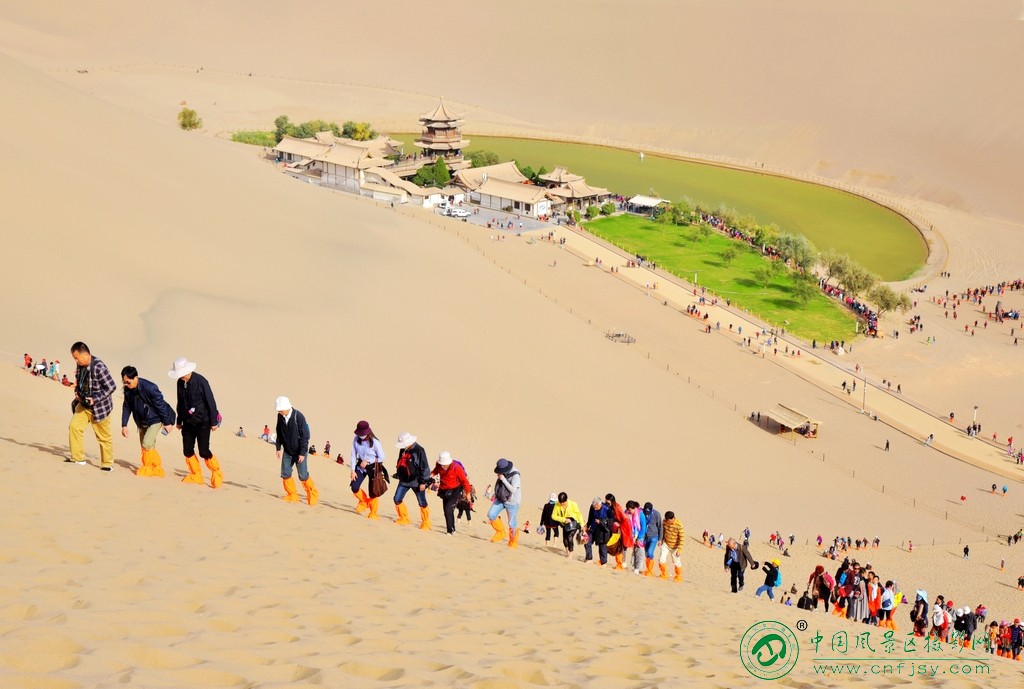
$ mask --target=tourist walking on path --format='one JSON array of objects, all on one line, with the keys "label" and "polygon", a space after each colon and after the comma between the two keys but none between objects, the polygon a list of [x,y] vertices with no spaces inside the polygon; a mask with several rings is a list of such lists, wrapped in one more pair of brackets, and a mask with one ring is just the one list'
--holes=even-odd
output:
[{"label": "tourist walking on path", "polygon": [[654,508],[652,502],[646,502],[643,507],[642,511],[646,519],[646,530],[644,535],[645,561],[645,565],[644,576],[652,576],[657,547],[662,538],[663,522],[661,514]]},{"label": "tourist walking on path", "polygon": [[416,436],[404,431],[399,436],[396,445],[400,452],[394,477],[400,482],[393,497],[397,516],[396,524],[403,525],[410,524],[407,510],[403,502],[406,495],[410,490],[414,492],[419,505],[421,518],[420,529],[427,530],[431,528],[426,488],[430,480],[430,468],[425,450],[417,442]]},{"label": "tourist walking on path", "polygon": [[644,546],[644,537],[647,527],[646,517],[640,508],[640,504],[635,500],[627,501],[626,512],[629,517],[633,536],[633,546],[631,554],[631,563],[634,574],[640,574],[642,570],[645,553]]},{"label": "tourist walking on path", "polygon": [[557,537],[558,533],[559,523],[552,519],[552,515],[557,499],[557,494],[552,492],[547,503],[543,506],[540,521],[540,525],[544,527],[545,545],[550,541],[552,537]]},{"label": "tourist walking on path", "polygon": [[70,456],[64,461],[80,465],[86,464],[83,440],[84,428],[91,426],[100,448],[101,471],[112,472],[113,462],[113,452],[109,418],[113,408],[112,396],[117,386],[105,363],[92,355],[88,346],[80,341],[71,346],[71,354],[77,365],[75,377],[75,398],[72,404],[72,417],[69,427],[69,438]]},{"label": "tourist walking on path", "polygon": [[[374,520],[378,519],[379,495],[373,495],[373,479],[382,475],[385,482],[389,482],[389,474],[384,468],[385,456],[382,444],[376,437],[367,421],[362,420],[357,423],[353,439],[351,459],[350,488],[357,500],[356,513],[368,512],[367,517]],[[362,487],[363,481],[369,478],[368,488],[370,495]]]},{"label": "tourist walking on path", "polygon": [[162,460],[155,446],[162,429],[165,435],[172,429],[175,423],[175,412],[165,400],[158,386],[149,380],[140,378],[137,369],[133,366],[126,366],[120,371],[124,388],[121,429],[122,436],[128,437],[128,420],[133,416],[138,430],[141,449],[141,465],[135,475],[146,477],[164,477],[165,473],[162,464]]},{"label": "tourist walking on path", "polygon": [[210,449],[210,435],[220,427],[221,419],[209,382],[204,376],[195,372],[197,364],[182,357],[175,360],[168,374],[170,378],[177,380],[177,427],[182,433],[183,452],[189,473],[182,480],[186,483],[203,484],[204,480],[200,464],[195,452],[198,443],[199,457],[205,460],[207,467],[211,472],[211,487],[215,489],[222,485],[223,477],[219,462]]},{"label": "tourist walking on path", "polygon": [[620,570],[624,569],[623,564],[625,553],[628,553],[635,546],[631,518],[617,501],[614,494],[608,493],[605,497],[605,504],[609,509],[610,515],[619,528],[618,532],[620,536],[621,546],[614,555],[616,563],[615,569]]},{"label": "tourist walking on path", "polygon": [[504,539],[506,535],[506,529],[501,518],[501,512],[506,512],[508,516],[508,546],[515,549],[518,545],[519,531],[518,527],[517,516],[521,500],[521,477],[519,471],[515,469],[513,463],[505,458],[501,458],[497,462],[494,471],[496,475],[496,482],[494,488],[494,498],[487,517],[495,533],[490,542],[498,542]]},{"label": "tourist walking on path", "polygon": [[310,429],[306,419],[300,410],[294,409],[288,397],[280,396],[275,399],[275,410],[278,415],[276,429],[276,456],[280,463],[280,473],[285,491],[284,502],[299,502],[295,481],[292,476],[293,468],[297,469],[298,477],[306,492],[308,505],[312,507],[318,503],[319,493],[309,473],[309,463],[307,459],[307,450],[310,438]]},{"label": "tourist walking on path", "polygon": [[564,550],[567,558],[572,556],[576,537],[580,534],[584,522],[578,503],[569,499],[566,492],[560,492],[557,496],[557,502],[552,511],[551,518],[555,524],[560,525],[562,529],[562,537]]},{"label": "tourist walking on path", "polygon": [[674,574],[673,581],[678,582],[682,581],[681,551],[684,540],[684,530],[680,521],[675,518],[674,512],[667,511],[664,518],[662,530],[661,550],[659,563],[660,579],[667,579],[667,559],[671,555],[674,568]]},{"label": "tourist walking on path", "polygon": [[460,501],[471,496],[472,488],[463,464],[454,460],[448,451],[442,451],[431,474],[438,477],[438,496],[442,501],[447,535],[453,535],[456,531],[456,521],[455,510]]}]

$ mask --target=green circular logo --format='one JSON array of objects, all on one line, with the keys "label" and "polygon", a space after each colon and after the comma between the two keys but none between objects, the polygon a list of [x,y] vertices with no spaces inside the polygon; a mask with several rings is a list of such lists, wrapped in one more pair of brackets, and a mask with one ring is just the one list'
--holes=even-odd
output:
[{"label": "green circular logo", "polygon": [[740,657],[744,666],[751,675],[764,680],[776,680],[788,674],[796,664],[799,654],[799,645],[795,633],[785,624],[775,621],[762,621],[748,628],[740,640]]}]

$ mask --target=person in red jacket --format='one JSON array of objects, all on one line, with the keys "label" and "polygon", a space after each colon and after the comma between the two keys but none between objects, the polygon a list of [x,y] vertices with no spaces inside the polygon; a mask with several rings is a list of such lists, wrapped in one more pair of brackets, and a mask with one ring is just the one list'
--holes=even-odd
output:
[{"label": "person in red jacket", "polygon": [[458,504],[464,497],[468,498],[472,491],[465,469],[461,462],[454,460],[448,451],[442,451],[430,475],[438,477],[438,497],[442,499],[447,535],[453,535],[456,530],[455,510]]},{"label": "person in red jacket", "polygon": [[[632,524],[630,518],[625,512],[621,505],[617,502],[614,494],[608,493],[605,498],[605,504],[608,508],[614,521],[619,525],[619,530],[624,551],[627,552],[634,547],[635,543],[632,531]],[[615,555],[616,564],[615,569],[623,569],[623,560],[624,556],[621,552],[620,554]]]}]

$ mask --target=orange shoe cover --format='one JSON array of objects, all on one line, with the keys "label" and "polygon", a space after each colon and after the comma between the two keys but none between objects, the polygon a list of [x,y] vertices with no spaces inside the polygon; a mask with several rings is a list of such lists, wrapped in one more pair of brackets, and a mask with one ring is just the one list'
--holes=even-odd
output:
[{"label": "orange shoe cover", "polygon": [[616,563],[614,569],[619,570],[624,570],[623,564],[624,558],[621,553],[615,556],[615,561]]},{"label": "orange shoe cover", "polygon": [[166,476],[162,464],[162,459],[158,451],[155,448],[149,451],[149,460],[150,476],[162,478]]},{"label": "orange shoe cover", "polygon": [[506,538],[506,530],[503,522],[500,516],[490,522],[490,524],[495,532],[491,539],[492,543],[500,542]]},{"label": "orange shoe cover", "polygon": [[294,502],[298,502],[299,500],[295,483],[294,478],[290,477],[281,480],[285,491],[285,494],[282,499],[286,502],[292,503]]},{"label": "orange shoe cover", "polygon": [[432,526],[430,519],[430,512],[429,507],[421,507],[420,510],[421,519],[421,523],[419,527],[420,530],[430,530]]},{"label": "orange shoe cover", "polygon": [[658,578],[663,579],[668,579],[667,570],[667,565],[663,563],[659,563],[658,565],[660,573]]},{"label": "orange shoe cover", "polygon": [[674,567],[674,573],[673,582],[682,582],[682,567]]},{"label": "orange shoe cover", "polygon": [[223,481],[223,477],[219,463],[219,462],[215,456],[205,460],[208,469],[211,471],[211,487],[215,489],[220,487]]},{"label": "orange shoe cover", "polygon": [[642,576],[649,577],[653,575],[653,570],[654,562],[653,558],[645,558],[645,569]]},{"label": "orange shoe cover", "polygon": [[149,451],[142,448],[140,458],[140,467],[136,472],[136,476],[144,477],[148,477],[152,476],[152,471],[150,466]]},{"label": "orange shoe cover", "polygon": [[367,517],[368,519],[377,520],[380,518],[378,514],[379,502],[379,498],[373,498],[368,501],[369,514],[368,512]]},{"label": "orange shoe cover", "polygon": [[307,502],[310,507],[314,506],[318,503],[319,497],[319,493],[311,477],[306,480],[301,482],[306,491],[307,497]]},{"label": "orange shoe cover", "polygon": [[411,523],[408,517],[408,513],[407,509],[403,503],[396,503],[395,507],[398,517],[395,523],[398,525],[407,525]]},{"label": "orange shoe cover", "polygon": [[198,458],[195,455],[185,458],[187,468],[189,472],[181,481],[185,483],[203,484],[205,483]]},{"label": "orange shoe cover", "polygon": [[518,543],[520,529],[516,528],[509,528],[509,537],[508,548],[518,548]]},{"label": "orange shoe cover", "polygon": [[357,493],[354,494],[357,500],[356,510],[359,515],[370,509],[370,499],[364,490],[360,489]]}]

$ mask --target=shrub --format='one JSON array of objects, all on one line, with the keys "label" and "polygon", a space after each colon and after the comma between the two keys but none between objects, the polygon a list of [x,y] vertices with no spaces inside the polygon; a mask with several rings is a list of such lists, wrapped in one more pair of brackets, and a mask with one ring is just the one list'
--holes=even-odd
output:
[{"label": "shrub", "polygon": [[232,133],[232,141],[252,145],[274,147],[278,142],[274,131],[269,131],[253,130],[251,131],[240,131]]},{"label": "shrub", "polygon": [[198,115],[195,110],[184,106],[178,114],[177,119],[180,128],[184,130],[193,130],[201,128],[203,124],[202,120]]},{"label": "shrub", "polygon": [[466,158],[470,160],[473,168],[488,166],[498,164],[500,161],[498,155],[492,151],[486,150],[469,151],[466,155]]},{"label": "shrub", "polygon": [[587,219],[593,219],[597,217],[600,213],[600,208],[595,205],[591,205],[586,208],[585,212]]},{"label": "shrub", "polygon": [[613,214],[616,210],[616,205],[612,202],[607,202],[601,205],[600,210],[601,214],[608,216]]}]

